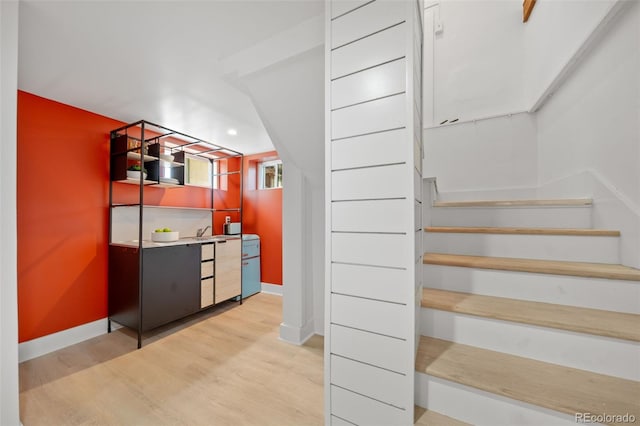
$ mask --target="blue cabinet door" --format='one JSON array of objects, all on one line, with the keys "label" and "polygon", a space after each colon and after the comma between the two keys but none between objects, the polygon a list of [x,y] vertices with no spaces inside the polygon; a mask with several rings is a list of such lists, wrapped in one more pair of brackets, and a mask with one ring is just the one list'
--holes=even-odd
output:
[{"label": "blue cabinet door", "polygon": [[242,262],[242,297],[244,298],[259,292],[261,291],[260,272],[260,257],[253,257],[255,258],[243,259]]}]

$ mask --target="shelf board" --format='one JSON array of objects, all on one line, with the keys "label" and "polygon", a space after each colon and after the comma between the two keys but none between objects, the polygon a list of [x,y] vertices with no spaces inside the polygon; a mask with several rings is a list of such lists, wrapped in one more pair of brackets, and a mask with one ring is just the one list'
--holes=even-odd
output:
[{"label": "shelf board", "polygon": [[179,184],[175,184],[166,182],[154,182],[154,187],[169,188],[184,188],[184,185]]},{"label": "shelf board", "polygon": [[230,212],[238,212],[242,209],[238,208],[222,209],[215,209],[214,207],[213,211]]},{"label": "shelf board", "polygon": [[171,167],[183,167],[184,165],[184,163],[182,163],[174,161],[169,161],[161,159],[160,158],[160,163],[162,167],[166,167],[168,165]]},{"label": "shelf board", "polygon": [[[208,211],[210,212],[214,210],[211,208],[188,207],[170,206],[148,205],[144,204],[143,207],[146,208],[170,209],[179,210],[187,210],[204,211]],[[139,204],[115,204],[111,207],[135,207],[139,206]]]},{"label": "shelf board", "polygon": [[[139,185],[141,181],[137,178],[126,178],[128,179],[113,181],[116,182],[128,184]],[[150,185],[157,184],[157,182],[156,181],[148,180],[144,180],[142,185]]]},{"label": "shelf board", "polygon": [[[127,157],[128,159],[137,160],[139,161],[142,157],[140,153],[134,152],[129,151],[128,153],[127,151]],[[144,162],[148,162],[155,161],[159,160],[159,158],[152,156],[148,155],[144,155]]]},{"label": "shelf board", "polygon": [[213,174],[213,176],[223,176],[236,174],[240,174],[240,171],[231,171],[233,172],[228,172]]}]

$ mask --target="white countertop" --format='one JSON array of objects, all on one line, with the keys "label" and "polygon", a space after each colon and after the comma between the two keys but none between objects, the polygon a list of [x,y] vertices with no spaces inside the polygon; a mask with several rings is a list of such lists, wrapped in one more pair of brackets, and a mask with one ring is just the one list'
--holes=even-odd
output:
[{"label": "white countertop", "polygon": [[[176,241],[168,242],[156,242],[149,240],[142,240],[142,248],[153,248],[192,244],[200,244],[225,241],[232,239],[240,239],[240,235],[216,235],[214,236],[207,236],[199,238],[195,237],[187,237],[181,238]],[[109,245],[118,246],[137,248],[139,244],[138,240],[131,240],[127,241],[115,241]]]}]

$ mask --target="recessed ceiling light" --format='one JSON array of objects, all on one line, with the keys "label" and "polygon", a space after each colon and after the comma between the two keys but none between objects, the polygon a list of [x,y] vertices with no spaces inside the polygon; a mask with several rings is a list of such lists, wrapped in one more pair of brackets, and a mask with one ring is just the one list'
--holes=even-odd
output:
[{"label": "recessed ceiling light", "polygon": [[229,135],[230,135],[234,136],[237,135],[237,130],[232,128],[227,131],[228,136]]}]

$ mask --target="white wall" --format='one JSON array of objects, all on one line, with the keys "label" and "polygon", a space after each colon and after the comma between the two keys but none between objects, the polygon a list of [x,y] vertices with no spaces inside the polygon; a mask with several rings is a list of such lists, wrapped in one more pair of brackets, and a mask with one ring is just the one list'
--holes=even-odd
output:
[{"label": "white wall", "polygon": [[[524,60],[523,44],[522,0],[492,1],[445,1],[434,10],[435,20],[442,23],[444,30],[433,39],[433,72],[425,67],[425,88],[429,88],[430,73],[434,81],[434,120],[436,124],[446,119],[468,119],[523,110],[524,94],[522,79]],[[433,34],[425,30],[425,64],[430,64],[429,51]],[[432,121],[425,116],[425,124]],[[424,29],[431,28],[428,21]],[[431,97],[431,93],[425,93],[425,97]]]},{"label": "white wall", "polygon": [[283,323],[281,327],[281,338],[294,343],[301,343],[312,333],[323,334],[324,310],[324,271],[322,264],[324,257],[324,168],[324,82],[324,48],[311,45],[311,49],[242,78],[242,82],[253,102],[283,162]]},{"label": "white wall", "polygon": [[19,5],[17,1],[0,1],[0,158],[2,165],[0,176],[0,233],[3,239],[0,248],[0,424],[10,426],[20,424],[19,415],[17,305],[17,261],[16,182],[16,151],[17,89],[18,13]]},{"label": "white wall", "polygon": [[[437,123],[457,118],[464,120],[530,110],[572,59],[572,55],[580,51],[582,45],[620,0],[538,0],[528,23],[522,23],[522,0],[462,0],[458,1],[442,0],[425,11],[425,43],[425,89],[430,89],[430,81],[433,81],[433,119],[425,115],[425,123]],[[435,31],[438,23],[442,23],[442,31],[434,35],[431,29]],[[425,98],[431,99],[431,92],[425,92]],[[431,114],[431,108],[425,108],[425,114]]]},{"label": "white wall", "polygon": [[522,33],[517,35],[525,42],[521,48],[525,53],[522,80],[525,88],[524,101],[524,107],[528,110],[534,105],[584,42],[607,14],[618,0],[538,0],[527,24],[519,26]]},{"label": "white wall", "polygon": [[[621,204],[618,208],[627,212],[619,225],[627,229],[622,229],[623,245],[632,244],[622,253],[625,264],[640,265],[640,235],[638,235],[640,212],[640,5],[635,2],[612,22],[612,28],[584,59],[573,74],[538,113],[539,174],[541,186],[545,186],[572,176],[582,174],[586,170],[600,182],[593,185],[594,190],[604,185],[610,193],[610,198],[615,199]],[[606,205],[596,201],[595,225],[615,225],[609,218],[609,213],[598,210]]]},{"label": "white wall", "polygon": [[437,177],[438,188],[441,192],[480,191],[514,188],[531,188],[537,186],[537,149],[535,116],[528,113],[521,113],[510,116],[438,127],[424,130],[425,148],[424,175]]}]

